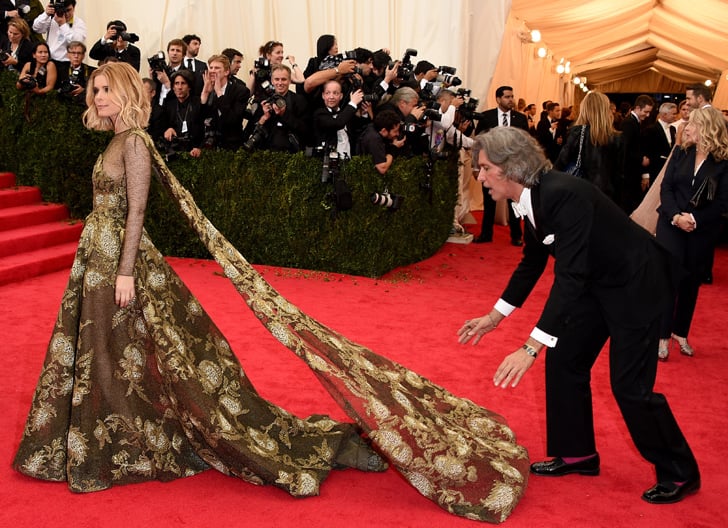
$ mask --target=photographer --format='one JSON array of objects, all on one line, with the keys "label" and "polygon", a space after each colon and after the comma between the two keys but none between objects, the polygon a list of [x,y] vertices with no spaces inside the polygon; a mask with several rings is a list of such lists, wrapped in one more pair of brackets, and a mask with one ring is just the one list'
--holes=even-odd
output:
[{"label": "photographer", "polygon": [[165,98],[172,88],[170,79],[171,75],[182,67],[182,60],[186,54],[187,46],[185,42],[181,39],[172,39],[167,46],[167,56],[168,62],[164,63],[163,53],[160,52],[157,56],[149,59],[150,67],[150,77],[156,80],[157,88],[157,98],[155,104],[163,105]]},{"label": "photographer", "polygon": [[381,175],[385,174],[392,164],[394,157],[391,152],[388,152],[388,147],[401,148],[405,142],[405,138],[400,137],[400,129],[401,121],[399,115],[395,112],[391,110],[384,110],[377,113],[373,121],[365,130],[359,140],[357,153],[364,156],[371,155],[374,166]]},{"label": "photographer", "polygon": [[331,146],[335,145],[340,158],[350,158],[352,154],[351,148],[350,125],[356,115],[358,105],[362,102],[364,95],[362,90],[358,89],[351,94],[349,102],[344,107],[340,108],[343,97],[341,84],[334,79],[324,84],[322,97],[325,107],[317,109],[313,115],[314,144],[318,146],[322,145]]},{"label": "photographer", "polygon": [[24,65],[32,60],[33,45],[29,39],[30,35],[30,29],[27,23],[21,17],[14,17],[8,22],[7,31],[7,37],[4,35],[0,35],[0,71],[6,69],[17,73],[22,71]]},{"label": "photographer", "polygon": [[355,74],[357,64],[354,56],[349,57],[339,54],[337,39],[332,35],[321,35],[317,41],[317,56],[310,59],[304,73],[305,79],[303,88],[306,94],[310,94],[309,100],[316,104],[320,101],[320,93],[322,85],[330,80],[337,80],[341,82],[343,76]]},{"label": "photographer", "polygon": [[269,86],[271,81],[271,69],[275,66],[282,65],[285,58],[291,65],[291,81],[297,84],[303,83],[304,79],[302,71],[298,65],[294,56],[290,55],[286,56],[284,52],[283,44],[279,41],[271,40],[262,45],[259,49],[259,59],[255,61],[253,69],[251,70],[247,86],[258,102],[269,96],[264,89]]},{"label": "photographer", "polygon": [[166,154],[168,159],[177,152],[184,151],[188,152],[191,156],[196,158],[200,156],[204,137],[204,121],[203,110],[199,97],[192,95],[192,90],[195,80],[194,75],[189,70],[181,69],[171,75],[174,97],[168,96],[164,103],[160,126],[163,131],[163,141],[157,141],[162,147],[161,151]]},{"label": "photographer", "polygon": [[35,44],[30,62],[26,63],[20,73],[16,88],[20,90],[25,90],[29,93],[40,94],[45,94],[49,92],[54,88],[57,77],[57,71],[55,65],[50,59],[50,50],[48,45],[44,42],[40,42]]},{"label": "photographer", "polygon": [[86,106],[86,86],[91,73],[96,69],[83,63],[85,57],[86,47],[83,43],[74,41],[67,46],[67,51],[70,61],[69,66],[58,69],[58,93],[60,98],[82,105]]},{"label": "photographer", "polygon": [[109,57],[114,57],[120,62],[128,63],[138,71],[140,70],[141,51],[131,43],[138,41],[139,37],[132,33],[127,33],[127,27],[125,23],[120,20],[112,20],[107,25],[105,34],[94,44],[89,53],[89,57],[98,61],[102,61]]},{"label": "photographer", "polygon": [[75,15],[76,0],[62,0],[51,2],[46,6],[45,11],[36,17],[32,25],[33,31],[44,36],[50,50],[51,59],[58,65],[69,62],[67,51],[68,44],[73,41],[85,42],[87,35],[87,30],[85,22]]},{"label": "photographer", "polygon": [[204,84],[200,99],[206,117],[205,132],[205,146],[215,146],[226,149],[235,150],[241,146],[243,141],[243,134],[242,123],[246,113],[247,102],[250,96],[250,92],[244,84],[230,79],[230,62],[225,55],[212,55],[208,60],[208,68],[203,74]]},{"label": "photographer", "polygon": [[262,102],[246,127],[248,137],[244,146],[247,150],[258,149],[296,152],[304,148],[304,142],[308,132],[305,120],[307,109],[307,104],[304,97],[289,90],[291,79],[291,70],[285,65],[272,66],[271,73],[271,81],[274,91],[272,95]]},{"label": "photographer", "polygon": [[399,116],[403,126],[402,132],[408,138],[407,142],[398,147],[394,151],[395,157],[400,156],[408,157],[426,151],[426,139],[423,118],[425,114],[425,109],[419,105],[419,96],[413,88],[406,86],[396,89],[394,94],[387,102],[380,104],[377,108],[377,113],[384,110],[392,110]]}]

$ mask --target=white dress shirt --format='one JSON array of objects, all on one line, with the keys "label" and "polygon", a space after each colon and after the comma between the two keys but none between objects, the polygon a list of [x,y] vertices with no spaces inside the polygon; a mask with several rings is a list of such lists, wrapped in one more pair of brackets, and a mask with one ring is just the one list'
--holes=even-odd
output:
[{"label": "white dress shirt", "polygon": [[34,21],[32,25],[32,30],[44,36],[49,47],[52,60],[61,61],[65,62],[69,61],[67,54],[67,45],[73,41],[79,41],[85,43],[87,35],[86,23],[76,15],[71,22],[66,22],[60,27],[53,17],[43,12]]}]

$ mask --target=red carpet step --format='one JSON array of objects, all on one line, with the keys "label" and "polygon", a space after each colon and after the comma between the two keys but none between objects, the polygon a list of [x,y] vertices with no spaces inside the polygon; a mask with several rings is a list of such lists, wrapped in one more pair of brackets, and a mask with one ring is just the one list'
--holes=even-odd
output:
[{"label": "red carpet step", "polygon": [[81,222],[69,219],[67,208],[63,205],[42,202],[40,190],[34,187],[16,186],[15,174],[0,171],[0,285],[67,268],[72,264],[78,239],[83,226]]}]

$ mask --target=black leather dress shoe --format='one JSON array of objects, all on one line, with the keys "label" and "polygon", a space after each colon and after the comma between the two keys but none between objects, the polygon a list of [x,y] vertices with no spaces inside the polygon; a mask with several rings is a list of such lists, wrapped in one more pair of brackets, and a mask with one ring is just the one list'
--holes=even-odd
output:
[{"label": "black leather dress shoe", "polygon": [[653,504],[668,504],[680,501],[688,495],[697,492],[700,488],[701,484],[700,477],[686,481],[680,485],[673,482],[665,482],[659,483],[644,492],[642,496],[643,500]]},{"label": "black leather dress shoe", "polygon": [[487,237],[483,237],[479,236],[480,237],[474,238],[472,242],[477,244],[482,243],[490,243],[492,242],[492,238]]},{"label": "black leather dress shoe", "polygon": [[577,463],[567,464],[560,456],[549,461],[539,462],[535,463],[530,466],[531,473],[543,476],[561,476],[574,473],[591,476],[595,476],[599,475],[600,469],[600,459],[598,454],[595,456]]}]

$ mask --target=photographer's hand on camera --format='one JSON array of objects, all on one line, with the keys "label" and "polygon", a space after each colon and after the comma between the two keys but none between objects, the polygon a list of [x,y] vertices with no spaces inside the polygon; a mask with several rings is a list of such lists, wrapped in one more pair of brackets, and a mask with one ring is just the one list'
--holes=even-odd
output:
[{"label": "photographer's hand on camera", "polygon": [[355,105],[358,106],[362,103],[364,95],[362,89],[358,89],[356,90],[350,94],[350,102]]},{"label": "photographer's hand on camera", "polygon": [[419,121],[423,116],[425,111],[425,108],[421,106],[417,106],[411,110],[411,115]]},{"label": "photographer's hand on camera", "polygon": [[391,67],[389,67],[385,70],[384,79],[383,79],[385,83],[390,84],[397,78],[398,74],[398,70],[401,63],[400,61],[395,61]]}]

